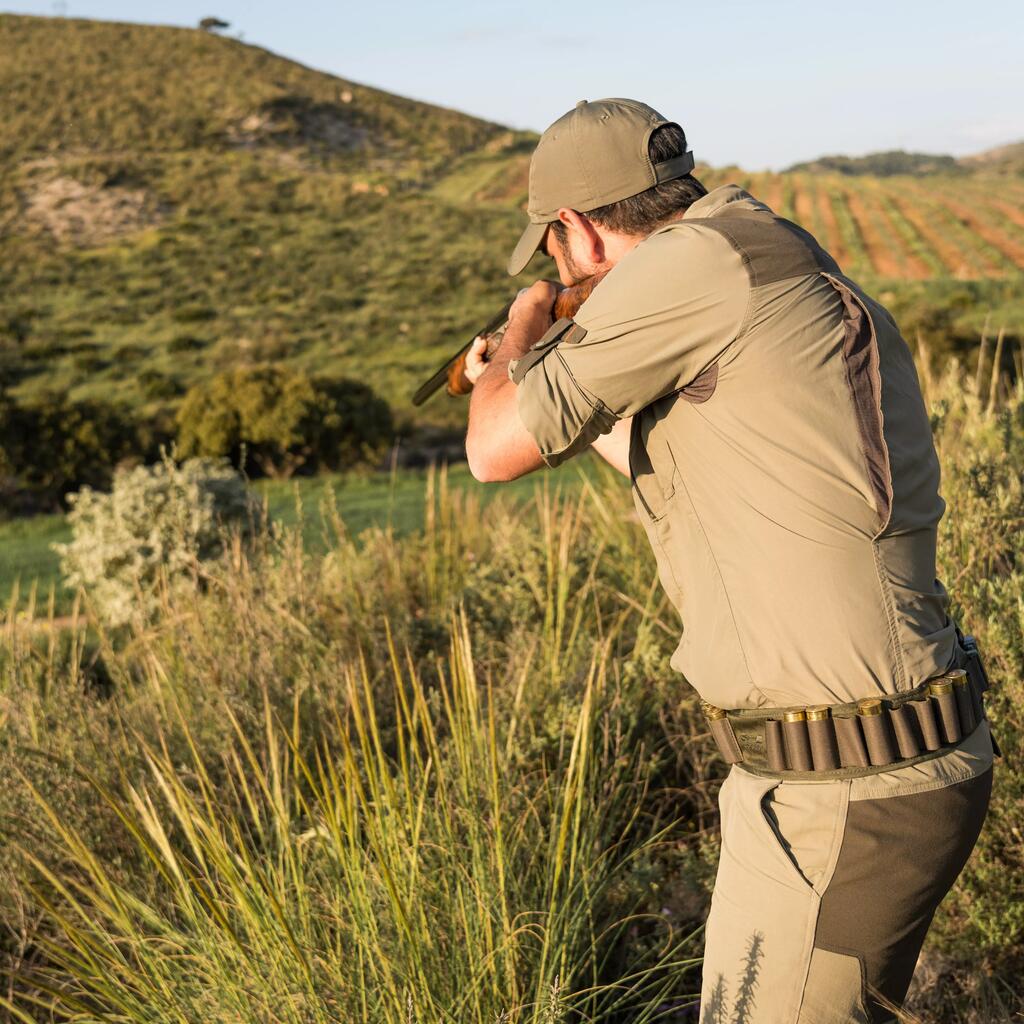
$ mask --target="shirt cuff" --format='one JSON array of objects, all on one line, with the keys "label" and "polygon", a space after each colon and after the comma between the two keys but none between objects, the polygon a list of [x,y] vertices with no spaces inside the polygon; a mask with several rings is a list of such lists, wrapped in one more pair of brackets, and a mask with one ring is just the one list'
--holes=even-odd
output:
[{"label": "shirt cuff", "polygon": [[520,378],[517,396],[519,417],[536,442],[542,458],[548,466],[554,467],[589,447],[597,437],[612,430],[619,417],[602,402],[588,392],[576,381],[560,353],[556,349],[543,354],[533,361]]}]

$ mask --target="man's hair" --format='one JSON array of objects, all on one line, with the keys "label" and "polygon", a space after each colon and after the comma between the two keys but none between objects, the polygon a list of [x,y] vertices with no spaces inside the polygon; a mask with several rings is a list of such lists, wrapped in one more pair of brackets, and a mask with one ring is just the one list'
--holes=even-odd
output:
[{"label": "man's hair", "polygon": [[[630,235],[646,235],[675,217],[700,198],[707,194],[707,190],[699,180],[689,174],[654,185],[641,193],[586,212],[585,217],[610,230]],[[685,135],[677,124],[667,124],[658,128],[651,134],[648,145],[649,157],[654,164],[682,155],[686,149]],[[560,245],[564,248],[567,228],[559,221],[553,221],[550,226]]]}]

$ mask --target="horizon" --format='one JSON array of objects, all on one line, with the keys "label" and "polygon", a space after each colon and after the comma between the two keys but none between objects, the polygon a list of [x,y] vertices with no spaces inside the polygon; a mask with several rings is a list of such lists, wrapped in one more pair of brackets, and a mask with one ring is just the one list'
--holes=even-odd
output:
[{"label": "horizon", "polygon": [[[996,0],[980,0],[966,26],[951,3],[929,4],[928,19],[869,0],[865,8],[883,11],[890,31],[869,36],[872,60],[864,76],[862,31],[877,27],[867,13],[856,24],[811,7],[807,0],[784,0],[772,10],[773,22],[743,31],[736,13],[760,7],[744,0],[726,11],[701,12],[703,35],[714,38],[716,25],[732,34],[733,63],[722,61],[720,43],[685,48],[687,78],[701,80],[701,104],[693,104],[688,87],[636,49],[628,31],[613,33],[618,16],[606,0],[588,9],[587,30],[577,34],[553,12],[541,33],[531,33],[504,2],[460,16],[461,7],[429,12],[392,3],[361,11],[361,23],[317,0],[284,11],[262,0],[247,5],[238,0],[203,6],[190,0],[156,0],[142,19],[127,0],[31,0],[4,9],[4,13],[194,28],[201,17],[218,16],[231,24],[222,35],[347,80],[519,129],[538,132],[581,98],[630,94],[682,124],[697,161],[716,166],[737,165],[748,171],[782,170],[791,165],[835,155],[854,157],[893,150],[962,157],[1024,140],[1024,116],[1012,101],[1024,88],[1024,72],[1013,57],[1014,17],[1024,29],[1024,10]],[[493,88],[494,65],[519,67],[518,88]],[[842,51],[824,55],[818,43],[840,26]],[[783,13],[815,9],[814,22],[781,25]],[[638,5],[641,20],[668,8],[659,0]],[[780,42],[803,53],[797,64],[776,56]],[[860,61],[861,80],[849,82],[847,63]],[[756,84],[762,110],[751,108],[747,98]],[[669,53],[673,40],[666,31],[661,45]],[[606,42],[614,36],[619,51],[609,53]],[[921,97],[929,98],[928,115],[922,116]],[[931,80],[921,78],[922,58]]]}]

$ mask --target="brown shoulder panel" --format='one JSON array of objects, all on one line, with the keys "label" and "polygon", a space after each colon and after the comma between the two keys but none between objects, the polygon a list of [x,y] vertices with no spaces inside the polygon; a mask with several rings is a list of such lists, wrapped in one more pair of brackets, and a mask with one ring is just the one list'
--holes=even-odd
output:
[{"label": "brown shoulder panel", "polygon": [[686,224],[699,223],[722,234],[742,256],[750,274],[752,287],[766,285],[783,279],[821,272],[839,274],[840,270],[834,259],[822,248],[810,233],[788,220],[758,211],[736,208],[709,218],[686,220]]}]

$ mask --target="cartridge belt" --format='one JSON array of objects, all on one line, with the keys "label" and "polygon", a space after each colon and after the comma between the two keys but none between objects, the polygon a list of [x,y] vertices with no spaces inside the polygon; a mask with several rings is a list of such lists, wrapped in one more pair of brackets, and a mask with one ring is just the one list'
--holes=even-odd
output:
[{"label": "cartridge belt", "polygon": [[954,661],[957,666],[909,691],[830,705],[732,710],[721,709],[700,701],[714,739],[726,763],[739,765],[755,774],[812,779],[855,777],[891,770],[942,755],[972,733],[985,718],[982,695],[990,686],[974,637],[962,635],[957,629],[959,642]]}]

